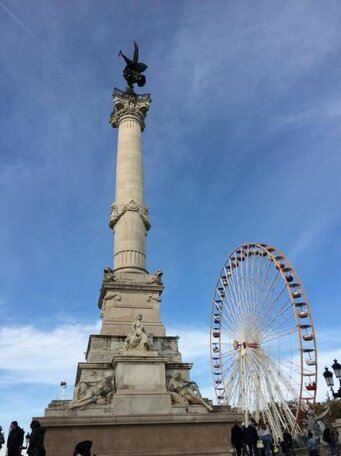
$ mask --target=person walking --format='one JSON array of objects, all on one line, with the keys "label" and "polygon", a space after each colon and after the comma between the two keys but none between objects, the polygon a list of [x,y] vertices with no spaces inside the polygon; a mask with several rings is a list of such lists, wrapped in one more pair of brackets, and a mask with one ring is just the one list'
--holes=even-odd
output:
[{"label": "person walking", "polygon": [[7,456],[20,456],[22,447],[23,446],[24,432],[18,425],[17,421],[12,421],[10,426],[10,430],[7,441]]},{"label": "person walking", "polygon": [[45,433],[46,429],[40,425],[40,422],[36,420],[33,420],[30,425],[32,431],[30,437],[29,442],[29,446],[27,452],[29,456],[45,456],[46,452],[45,453],[44,441]]},{"label": "person walking", "polygon": [[272,440],[270,430],[262,418],[261,418],[258,423],[258,432],[259,436],[263,443],[264,452],[265,456],[272,456]]},{"label": "person walking", "polygon": [[326,427],[324,430],[323,435],[323,439],[328,445],[330,450],[331,456],[336,456],[337,454],[337,439],[334,434],[331,428],[330,427]]},{"label": "person walking", "polygon": [[235,448],[237,455],[237,456],[241,456],[241,452],[243,445],[243,431],[238,422],[236,421],[235,420],[234,425],[231,429],[231,443],[234,448]]},{"label": "person walking", "polygon": [[0,451],[2,447],[2,446],[5,442],[5,440],[4,435],[2,431],[2,427],[0,425]]},{"label": "person walking", "polygon": [[294,452],[292,435],[290,433],[286,428],[283,432],[283,440],[287,447],[289,456],[290,455],[295,456],[295,452]]},{"label": "person walking", "polygon": [[313,436],[312,432],[309,431],[308,434],[308,444],[309,456],[319,456],[319,453],[318,444],[314,437]]},{"label": "person walking", "polygon": [[243,439],[248,448],[250,456],[259,456],[259,451],[257,447],[257,443],[259,439],[259,437],[255,426],[255,422],[251,421],[249,425],[244,429],[243,434]]}]

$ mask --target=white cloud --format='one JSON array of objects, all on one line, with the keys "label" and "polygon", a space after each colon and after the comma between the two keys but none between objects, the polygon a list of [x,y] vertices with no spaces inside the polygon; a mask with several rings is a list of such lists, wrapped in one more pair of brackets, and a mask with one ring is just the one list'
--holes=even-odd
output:
[{"label": "white cloud", "polygon": [[171,328],[167,329],[167,334],[175,334],[180,337],[179,342],[179,348],[183,358],[184,362],[195,362],[206,359],[209,361],[209,329],[203,328],[198,328],[188,325],[189,326],[180,325],[176,328]]},{"label": "white cloud", "polygon": [[85,358],[83,354],[87,347],[88,336],[92,333],[98,333],[98,325],[66,324],[51,330],[43,330],[35,328],[31,325],[24,326],[5,327],[0,330],[0,384],[29,383],[55,384],[62,380],[73,380],[77,364]]},{"label": "white cloud", "polygon": [[325,100],[321,100],[317,103],[311,100],[309,106],[295,107],[293,112],[283,114],[272,120],[271,125],[268,132],[273,133],[288,127],[300,128],[305,125],[319,125],[323,124],[324,129],[328,124],[333,125],[337,129],[333,131],[340,131],[339,122],[341,115],[341,99],[334,96]]}]

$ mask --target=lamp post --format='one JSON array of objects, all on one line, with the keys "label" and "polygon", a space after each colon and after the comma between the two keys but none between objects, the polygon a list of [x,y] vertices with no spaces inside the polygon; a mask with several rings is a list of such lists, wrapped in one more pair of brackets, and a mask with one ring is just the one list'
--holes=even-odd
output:
[{"label": "lamp post", "polygon": [[323,375],[325,379],[327,386],[330,387],[334,399],[340,398],[341,400],[341,364],[337,362],[335,358],[334,363],[331,367],[333,369],[336,379],[339,380],[340,385],[338,391],[334,392],[333,385],[334,387],[334,379],[333,372],[331,372],[326,366],[324,374]]},{"label": "lamp post", "polygon": [[64,400],[65,400],[65,391],[67,387],[67,382],[63,381],[62,380],[60,384],[61,390],[61,399]]}]

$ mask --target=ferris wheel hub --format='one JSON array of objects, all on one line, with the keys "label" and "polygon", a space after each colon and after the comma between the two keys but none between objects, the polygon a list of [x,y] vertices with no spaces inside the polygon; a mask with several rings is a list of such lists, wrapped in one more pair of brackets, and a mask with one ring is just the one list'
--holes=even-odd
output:
[{"label": "ferris wheel hub", "polygon": [[234,350],[243,349],[245,350],[247,348],[258,349],[259,347],[259,343],[255,342],[247,342],[245,341],[240,343],[236,340],[233,341],[233,346]]}]

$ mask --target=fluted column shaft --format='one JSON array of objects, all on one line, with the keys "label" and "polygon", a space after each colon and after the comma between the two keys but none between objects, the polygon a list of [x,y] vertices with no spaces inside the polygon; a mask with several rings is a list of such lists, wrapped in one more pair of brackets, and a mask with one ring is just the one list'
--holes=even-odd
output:
[{"label": "fluted column shaft", "polygon": [[148,211],[144,206],[143,163],[142,156],[141,133],[144,128],[144,119],[151,101],[149,95],[138,96],[132,93],[122,92],[115,88],[114,97],[114,108],[110,122],[113,127],[118,129],[117,161],[116,170],[116,200],[112,207],[110,225],[114,233],[114,270],[145,270],[145,240],[146,232],[150,227],[148,216]]},{"label": "fluted column shaft", "polygon": [[128,116],[124,116],[119,123],[117,153],[116,176],[116,204],[123,204],[133,200],[140,206],[144,206],[143,171],[142,157],[141,150],[141,127],[139,122],[136,118]]}]

